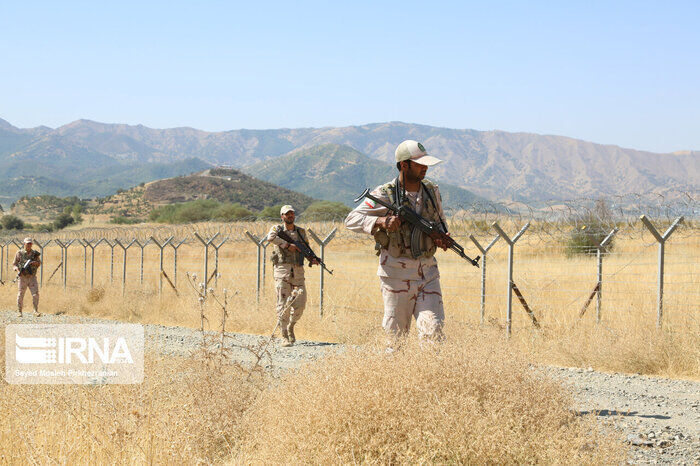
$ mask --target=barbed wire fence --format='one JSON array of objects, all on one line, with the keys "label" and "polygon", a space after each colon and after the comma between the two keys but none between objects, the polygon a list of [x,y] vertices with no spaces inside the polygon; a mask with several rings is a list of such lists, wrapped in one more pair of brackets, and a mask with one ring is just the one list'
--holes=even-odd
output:
[{"label": "barbed wire fence", "polygon": [[[515,327],[541,327],[543,313],[555,319],[558,311],[575,307],[578,319],[584,319],[592,305],[595,309],[595,323],[602,324],[605,314],[634,314],[636,309],[655,310],[657,327],[662,327],[667,308],[697,323],[700,315],[700,209],[695,192],[666,198],[662,195],[627,195],[602,201],[590,199],[527,205],[517,203],[471,204],[446,211],[451,233],[462,245],[482,255],[480,271],[443,252],[441,256],[442,280],[444,301],[477,314],[480,323],[504,319],[504,330],[509,336]],[[145,273],[156,275],[157,293],[162,296],[164,284],[178,293],[179,252],[182,247],[199,258],[204,284],[216,283],[223,269],[234,279],[248,278],[254,284],[258,301],[265,292],[267,279],[267,232],[274,222],[251,219],[228,223],[202,223],[186,225],[137,225],[79,229],[36,234],[35,245],[42,254],[49,248],[60,249],[56,262],[43,261],[38,276],[42,286],[60,271],[57,282],[62,288],[95,286],[96,257],[108,264],[108,275],[97,279],[114,283],[116,264],[123,294],[127,293],[129,276],[143,287]],[[327,263],[354,264],[349,270],[341,270],[330,280],[321,268],[318,274],[318,312],[323,315],[324,307],[361,308],[361,304],[345,305],[334,293],[335,280],[357,281],[357,271],[372,275],[372,238],[347,231],[340,218],[304,219],[302,214],[297,223],[307,226],[315,247]],[[0,256],[0,281],[11,281],[11,260],[22,245],[22,234],[0,231]],[[222,252],[245,255],[244,266],[227,264]],[[157,270],[145,270],[144,255],[157,253]],[[378,293],[369,282],[353,285],[359,294]],[[525,312],[515,325],[514,313],[519,305]],[[128,267],[134,258],[135,250],[141,253],[136,266]],[[76,278],[82,258],[82,286]],[[166,262],[166,250],[172,256]]]}]

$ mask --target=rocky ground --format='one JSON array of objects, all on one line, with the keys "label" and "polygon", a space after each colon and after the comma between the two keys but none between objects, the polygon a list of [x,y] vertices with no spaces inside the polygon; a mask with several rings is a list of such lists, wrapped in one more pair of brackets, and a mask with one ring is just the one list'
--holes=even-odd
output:
[{"label": "rocky ground", "polygon": [[[576,409],[582,414],[593,413],[602,420],[611,422],[621,430],[624,438],[631,446],[630,464],[700,464],[700,382],[667,379],[637,375],[598,372],[591,369],[546,367],[544,371],[570,388],[575,393]],[[164,356],[187,356],[200,349],[203,338],[201,332],[188,328],[145,325],[148,350]],[[299,341],[293,348],[280,348],[278,340],[269,346],[269,355],[260,362],[269,371],[277,373],[321,357],[329,351],[342,351],[342,345],[305,341]],[[244,364],[251,364],[257,357],[249,348],[262,349],[268,338],[253,335],[227,334],[225,341],[232,357]],[[14,312],[0,312],[0,325],[3,329],[7,323],[91,323],[104,322],[97,319],[50,315],[37,318],[27,315],[20,320]],[[216,334],[208,333],[207,338],[217,338]]]}]

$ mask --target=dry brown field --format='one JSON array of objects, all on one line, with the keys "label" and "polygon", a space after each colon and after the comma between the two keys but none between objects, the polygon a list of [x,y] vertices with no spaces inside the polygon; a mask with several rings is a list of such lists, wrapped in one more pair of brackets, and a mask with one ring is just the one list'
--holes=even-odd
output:
[{"label": "dry brown field", "polygon": [[[559,385],[535,374],[529,368],[533,362],[692,379],[700,378],[700,237],[697,229],[682,227],[666,246],[666,290],[662,329],[656,329],[657,245],[641,228],[617,238],[614,251],[605,257],[601,324],[595,323],[595,300],[581,319],[578,313],[596,283],[596,259],[589,257],[566,258],[563,244],[533,227],[516,245],[514,279],[542,326],[537,330],[514,298],[512,338],[505,337],[507,247],[499,240],[488,256],[485,323],[480,322],[480,272],[450,252],[438,252],[447,321],[447,342],[437,351],[420,347],[412,338],[398,355],[386,358],[381,352],[381,303],[372,241],[342,233],[326,247],[326,262],[335,274],[325,277],[324,316],[319,316],[319,268],[307,269],[308,304],[296,338],[359,344],[359,348],[292,372],[273,382],[257,377],[248,384],[240,368],[210,357],[184,359],[147,356],[145,383],[137,386],[15,386],[0,382],[0,463],[180,463],[221,462],[237,464],[320,463],[579,463],[606,464],[623,462],[625,450],[617,435],[590,416],[574,416],[570,395]],[[65,291],[58,271],[49,282],[49,275],[60,262],[60,249],[54,245],[45,248],[41,310],[45,312],[199,328],[201,321],[195,293],[186,287],[185,272],[203,277],[203,245],[191,242],[178,249],[178,297],[165,281],[160,294],[159,249],[151,244],[145,248],[143,285],[140,281],[140,248],[128,249],[126,288],[122,291],[122,251],[115,247],[113,274],[110,270],[110,249],[103,244],[95,250],[95,289],[89,288],[90,258],[79,245],[70,246]],[[226,331],[267,334],[274,328],[274,286],[269,262],[258,301],[256,290],[256,247],[240,236],[244,229],[262,235],[270,225],[255,223],[232,228],[219,256],[219,277],[211,284],[220,294],[225,287],[232,294]],[[140,227],[63,233],[67,237],[146,237],[153,232],[161,240],[170,232]],[[197,228],[202,236],[210,236],[220,225],[178,227],[172,231],[180,239]],[[14,309],[15,289],[9,284],[0,289],[0,309]],[[207,303],[205,328],[219,330],[220,311]],[[165,248],[164,269],[173,280],[173,248]],[[309,225],[323,236],[338,224]],[[459,241],[474,254],[468,239],[458,232]],[[478,235],[480,243],[488,244],[494,233]],[[513,236],[519,226],[504,224],[504,229]],[[210,249],[209,272],[214,270],[214,253]]]},{"label": "dry brown field", "polygon": [[[658,247],[652,236],[639,227],[618,233],[613,251],[604,256],[601,324],[596,324],[596,299],[592,301],[581,319],[578,314],[596,285],[596,260],[594,256],[566,257],[561,236],[544,234],[535,223],[515,245],[514,280],[543,328],[537,330],[514,295],[511,345],[513,350],[545,363],[685,378],[700,378],[700,229],[682,225],[666,245],[664,304],[661,330],[657,328],[657,295]],[[219,252],[218,269],[220,275],[209,284],[236,294],[232,299],[232,316],[227,331],[266,334],[274,327],[274,285],[271,262],[266,261],[259,299],[256,291],[257,249],[242,231],[262,237],[270,224],[255,222],[224,230],[223,225],[207,224],[156,230],[160,242],[173,233],[177,242],[189,235],[189,242],[179,247],[177,278],[174,273],[173,248],[164,248],[163,268],[180,292],[178,298],[164,279],[160,290],[160,249],[152,244],[144,248],[144,281],[140,283],[140,249],[135,245],[128,250],[125,297],[122,296],[123,250],[115,246],[113,268],[109,246],[103,243],[96,248],[94,283],[104,294],[98,301],[89,289],[91,256],[77,241],[68,249],[68,274],[64,291],[60,269],[49,282],[48,278],[60,262],[60,250],[54,243],[45,249],[41,311],[112,318],[119,320],[200,328],[200,317],[185,281],[185,273],[197,273],[201,282],[204,274],[204,246],[190,236],[197,230],[205,239],[222,230],[215,243],[229,236]],[[323,237],[337,226],[339,233],[326,248],[326,262],[335,274],[325,276],[323,318],[319,312],[319,268],[306,268],[308,306],[298,328],[302,339],[361,344],[378,333],[383,312],[376,271],[377,263],[371,239],[348,234],[341,225],[328,222],[307,225]],[[507,290],[507,245],[500,239],[488,254],[484,324],[480,322],[481,272],[450,251],[437,252],[448,328],[504,328]],[[144,241],[154,230],[144,227],[67,232],[68,236],[132,238],[139,235]],[[0,289],[0,307],[13,310],[16,291],[10,283]],[[464,233],[455,235],[473,257],[477,250]],[[479,234],[477,238],[483,246],[489,243],[496,233]],[[215,253],[209,248],[209,275],[215,269]],[[212,329],[217,327],[214,307],[208,320]],[[504,229],[513,237],[518,226],[504,224]]]}]

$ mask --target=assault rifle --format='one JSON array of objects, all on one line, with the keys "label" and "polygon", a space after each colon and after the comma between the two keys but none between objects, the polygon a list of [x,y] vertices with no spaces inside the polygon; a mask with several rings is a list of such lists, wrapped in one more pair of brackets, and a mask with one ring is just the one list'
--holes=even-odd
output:
[{"label": "assault rifle", "polygon": [[299,234],[301,240],[295,240],[290,236],[283,230],[279,232],[278,231],[277,236],[288,243],[293,244],[300,250],[302,255],[310,261],[314,260],[317,261],[320,266],[330,274],[331,274],[332,276],[333,272],[327,268],[325,264],[313,251]]},{"label": "assault rifle", "polygon": [[29,259],[20,267],[16,277],[12,283],[17,282],[22,275],[32,275],[31,264],[34,260]]},{"label": "assault rifle", "polygon": [[402,205],[398,207],[388,203],[370,194],[370,190],[366,189],[359,197],[355,199],[355,203],[360,202],[362,199],[367,198],[387,208],[402,221],[407,222],[414,227],[411,237],[411,248],[414,259],[419,256],[421,252],[418,246],[421,232],[425,234],[434,240],[441,240],[446,244],[448,248],[456,252],[459,256],[468,261],[474,266],[479,268],[479,263],[480,255],[473,260],[465,254],[464,248],[455,241],[452,237],[448,235],[445,227],[441,224],[436,223],[426,219],[408,206]]}]

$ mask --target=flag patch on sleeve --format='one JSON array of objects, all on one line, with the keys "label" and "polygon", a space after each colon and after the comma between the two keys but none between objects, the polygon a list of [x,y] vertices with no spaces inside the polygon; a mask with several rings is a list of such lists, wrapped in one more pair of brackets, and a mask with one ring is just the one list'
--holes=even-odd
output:
[{"label": "flag patch on sleeve", "polygon": [[376,203],[373,201],[369,199],[365,199],[364,204],[370,208],[373,209],[376,207]]}]

